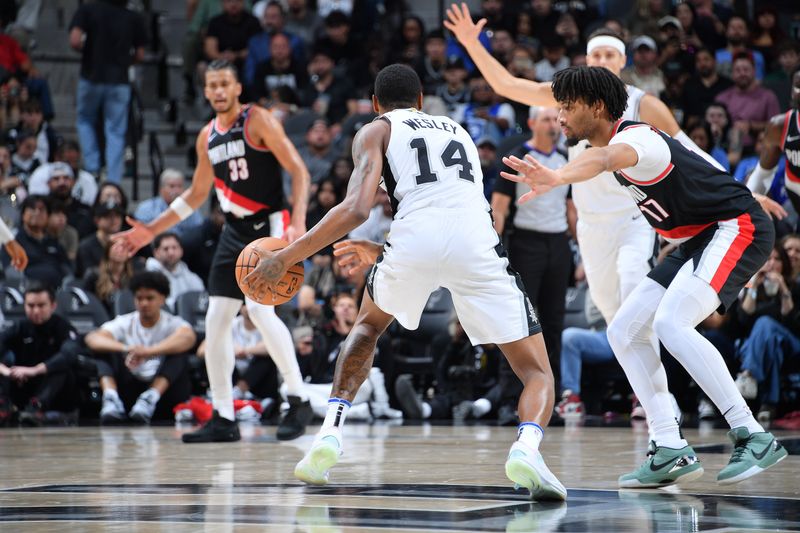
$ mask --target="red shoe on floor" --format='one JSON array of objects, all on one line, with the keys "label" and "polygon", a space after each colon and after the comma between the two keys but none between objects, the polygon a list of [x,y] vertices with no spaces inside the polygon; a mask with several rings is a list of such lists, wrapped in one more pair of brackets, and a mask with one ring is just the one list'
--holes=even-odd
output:
[{"label": "red shoe on floor", "polygon": [[780,419],[776,420],[772,422],[772,428],[782,429],[789,430],[800,430],[800,411],[794,411],[789,413]]},{"label": "red shoe on floor", "polygon": [[555,406],[555,411],[562,419],[574,419],[583,417],[585,413],[585,409],[579,395],[571,393],[571,391],[565,391],[560,402]]}]

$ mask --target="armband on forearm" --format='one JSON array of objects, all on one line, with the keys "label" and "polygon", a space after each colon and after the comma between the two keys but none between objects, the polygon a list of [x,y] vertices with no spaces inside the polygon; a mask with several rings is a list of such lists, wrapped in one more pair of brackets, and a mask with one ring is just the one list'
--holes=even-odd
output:
[{"label": "armband on forearm", "polygon": [[190,206],[183,198],[184,197],[179,196],[170,204],[170,208],[178,215],[181,221],[182,221],[189,217],[193,213],[195,209]]},{"label": "armband on forearm", "polygon": [[747,187],[754,193],[762,193],[769,189],[777,167],[770,169],[764,169],[759,162],[747,180]]}]

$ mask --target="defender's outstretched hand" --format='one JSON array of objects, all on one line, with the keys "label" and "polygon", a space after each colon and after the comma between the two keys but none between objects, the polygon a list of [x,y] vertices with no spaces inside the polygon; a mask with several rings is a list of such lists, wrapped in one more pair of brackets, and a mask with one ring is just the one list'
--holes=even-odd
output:
[{"label": "defender's outstretched hand", "polygon": [[367,240],[344,240],[333,244],[335,257],[339,257],[338,263],[341,267],[345,268],[348,275],[366,271],[369,268],[375,263],[382,252],[383,246],[377,243]]},{"label": "defender's outstretched hand", "polygon": [[511,181],[528,185],[531,189],[531,191],[521,196],[518,203],[522,204],[530,200],[536,196],[543,194],[549,191],[554,187],[560,185],[557,172],[550,169],[542,165],[534,158],[528,154],[522,159],[512,156],[503,158],[503,163],[517,172],[511,173],[504,171],[500,173],[502,177]]},{"label": "defender's outstretched hand", "polygon": [[155,237],[152,231],[148,228],[146,224],[140,222],[128,216],[126,220],[131,227],[131,229],[121,232],[115,234],[110,237],[111,242],[116,246],[120,246],[127,254],[129,258],[135,254],[143,247],[151,243]]},{"label": "defender's outstretched hand", "polygon": [[448,19],[443,22],[444,26],[455,35],[457,39],[462,45],[479,38],[480,33],[488,20],[484,18],[475,23],[473,22],[467,4],[462,2],[460,6],[454,3],[448,8],[447,15]]},{"label": "defender's outstretched hand", "polygon": [[12,240],[5,243],[4,247],[10,258],[10,264],[19,271],[23,271],[26,267],[28,263],[28,257],[23,247],[15,240]]}]

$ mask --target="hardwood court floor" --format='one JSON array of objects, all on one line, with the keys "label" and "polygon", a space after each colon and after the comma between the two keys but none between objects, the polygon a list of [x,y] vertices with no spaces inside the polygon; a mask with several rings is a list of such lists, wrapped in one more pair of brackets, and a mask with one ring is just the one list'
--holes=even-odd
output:
[{"label": "hardwood court floor", "polygon": [[[172,427],[0,429],[0,531],[166,531],[178,533],[200,531],[350,532],[385,531],[729,531],[800,530],[800,455],[791,456],[771,470],[733,487],[720,487],[714,479],[730,455],[724,430],[687,430],[685,435],[696,448],[707,472],[701,479],[678,490],[616,491],[616,477],[640,463],[646,452],[647,432],[629,428],[549,428],[542,449],[548,464],[570,490],[567,504],[532,504],[524,492],[515,492],[502,472],[505,456],[516,430],[485,426],[404,426],[352,424],[345,429],[345,457],[333,471],[328,487],[306,487],[292,478],[292,469],[312,440],[310,434],[290,443],[275,441],[272,427],[243,427],[242,443],[185,445],[179,439],[181,431]],[[775,433],[796,453],[800,452],[800,433]]]}]

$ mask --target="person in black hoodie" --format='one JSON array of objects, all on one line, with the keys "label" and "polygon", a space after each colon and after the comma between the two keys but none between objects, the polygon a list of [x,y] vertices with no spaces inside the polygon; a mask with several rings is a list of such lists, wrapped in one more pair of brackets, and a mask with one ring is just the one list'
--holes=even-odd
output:
[{"label": "person in black hoodie", "polygon": [[70,348],[78,341],[75,330],[67,320],[55,313],[56,303],[53,289],[40,282],[30,282],[24,294],[25,317],[4,330],[0,336],[0,353],[10,352],[13,356],[13,361],[0,362],[0,424],[9,421],[14,410],[22,409],[18,420],[23,424],[40,425],[44,420],[44,410],[66,411],[74,407],[74,378],[72,370],[76,351]]}]

